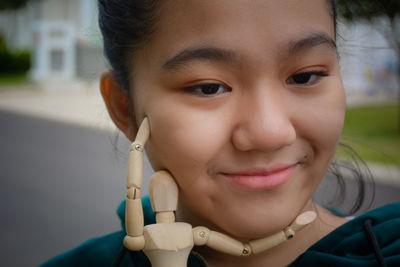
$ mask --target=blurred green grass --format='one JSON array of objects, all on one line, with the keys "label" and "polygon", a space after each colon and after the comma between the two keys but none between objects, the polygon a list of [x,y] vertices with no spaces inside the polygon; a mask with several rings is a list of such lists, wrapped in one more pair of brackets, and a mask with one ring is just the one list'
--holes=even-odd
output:
[{"label": "blurred green grass", "polygon": [[11,74],[7,73],[7,74],[0,73],[0,86],[13,85],[18,85],[26,83],[28,81],[28,77],[27,73],[21,73]]},{"label": "blurred green grass", "polygon": [[[400,126],[398,117],[399,115],[399,107],[395,104],[390,105],[376,106],[368,106],[352,108],[348,108],[346,115],[341,142],[351,146],[361,157],[364,161],[373,162],[400,166]],[[345,158],[345,152],[339,148],[336,155],[340,158]]]}]

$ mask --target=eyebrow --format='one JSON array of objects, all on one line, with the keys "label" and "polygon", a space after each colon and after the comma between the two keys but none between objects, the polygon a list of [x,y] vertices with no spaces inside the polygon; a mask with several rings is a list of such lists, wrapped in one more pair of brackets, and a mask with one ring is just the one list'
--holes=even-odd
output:
[{"label": "eyebrow", "polygon": [[[163,69],[170,70],[178,69],[193,61],[209,61],[222,62],[232,64],[239,62],[239,56],[233,51],[221,48],[203,46],[205,47],[190,47],[183,50],[167,60],[162,66]],[[279,55],[283,55],[287,57],[293,56],[305,50],[322,45],[327,45],[333,49],[336,53],[336,43],[328,34],[321,32],[317,32],[302,39],[291,42],[285,48],[280,51]]]},{"label": "eyebrow", "polygon": [[237,55],[232,51],[220,48],[212,47],[194,47],[185,49],[169,59],[164,63],[162,67],[169,70],[176,69],[191,61],[204,61],[206,60],[211,61],[228,62],[232,63],[237,60]]},{"label": "eyebrow", "polygon": [[287,51],[282,52],[285,54],[289,57],[299,53],[305,50],[306,50],[322,45],[328,45],[336,54],[337,45],[336,47],[336,42],[327,34],[323,32],[318,32],[308,36],[305,38],[292,42],[290,42]]}]

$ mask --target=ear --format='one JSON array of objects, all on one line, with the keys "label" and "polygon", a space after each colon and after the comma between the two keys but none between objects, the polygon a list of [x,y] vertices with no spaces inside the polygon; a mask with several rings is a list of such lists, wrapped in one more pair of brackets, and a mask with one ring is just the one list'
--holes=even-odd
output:
[{"label": "ear", "polygon": [[132,118],[134,118],[133,107],[130,106],[129,95],[127,91],[122,89],[119,84],[116,77],[112,72],[108,71],[103,73],[101,77],[100,84],[100,90],[109,114],[111,118],[115,124],[125,135],[130,141],[133,141],[136,135],[137,131],[137,127]]}]

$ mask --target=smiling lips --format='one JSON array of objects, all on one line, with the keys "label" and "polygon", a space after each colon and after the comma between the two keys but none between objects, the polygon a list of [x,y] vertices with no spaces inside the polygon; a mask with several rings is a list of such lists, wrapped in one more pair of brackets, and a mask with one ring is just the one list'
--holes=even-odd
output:
[{"label": "smiling lips", "polygon": [[219,173],[231,182],[237,185],[253,190],[266,190],[275,188],[280,186],[286,183],[292,177],[293,173],[296,168],[298,164],[291,165],[278,165],[272,168],[265,169],[263,168],[257,168],[249,169],[237,172],[229,173]]}]

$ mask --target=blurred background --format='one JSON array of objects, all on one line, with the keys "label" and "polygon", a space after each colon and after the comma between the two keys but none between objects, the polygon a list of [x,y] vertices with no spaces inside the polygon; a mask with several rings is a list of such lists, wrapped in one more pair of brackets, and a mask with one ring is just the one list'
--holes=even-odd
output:
[{"label": "blurred background", "polygon": [[[36,266],[51,257],[77,245],[90,238],[106,234],[120,229],[120,223],[114,211],[125,196],[125,173],[129,143],[112,125],[104,107],[98,89],[99,74],[108,68],[102,53],[102,43],[97,22],[96,0],[1,0],[0,5],[0,215],[0,266]],[[375,198],[371,199],[373,186],[367,182],[367,199],[360,212],[392,202],[400,202],[400,149],[399,72],[400,38],[399,25],[400,4],[366,0],[362,1],[339,1],[338,46],[343,79],[346,90],[348,108],[342,142],[353,147],[368,164],[375,181]],[[339,197],[334,176],[328,175],[314,197],[326,206]],[[345,211],[349,209],[358,193],[357,184],[348,172],[343,171],[348,185],[346,196],[341,203],[332,203]],[[350,159],[345,149],[339,148],[337,155],[339,161],[345,164]],[[145,177],[150,177],[152,170],[146,161]]]}]

